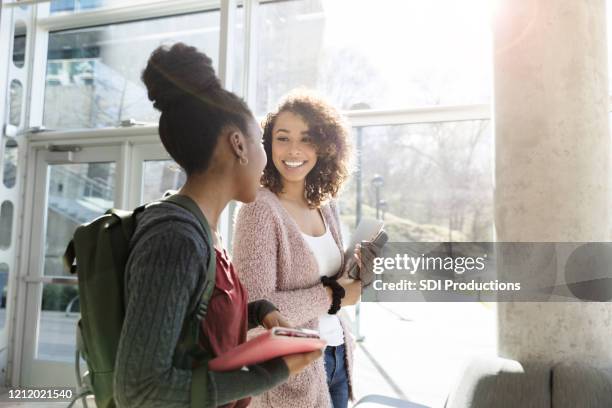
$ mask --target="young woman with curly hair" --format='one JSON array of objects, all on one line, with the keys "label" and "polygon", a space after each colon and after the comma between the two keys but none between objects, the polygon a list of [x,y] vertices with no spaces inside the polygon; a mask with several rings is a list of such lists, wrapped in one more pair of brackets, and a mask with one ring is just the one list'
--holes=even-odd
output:
[{"label": "young woman with curly hair", "polygon": [[262,185],[254,202],[242,206],[236,220],[234,246],[235,264],[241,280],[249,292],[249,300],[266,299],[275,304],[292,325],[318,330],[327,344],[325,358],[315,363],[287,382],[253,399],[253,407],[322,407],[345,408],[352,394],[351,385],[352,346],[349,330],[344,320],[337,313],[341,306],[353,305],[360,299],[361,283],[344,277],[344,258],[339,219],[334,200],[343,182],[347,179],[350,150],[348,129],[338,112],[331,106],[312,94],[301,91],[290,94],[265,121],[263,141],[268,160],[261,180]]}]

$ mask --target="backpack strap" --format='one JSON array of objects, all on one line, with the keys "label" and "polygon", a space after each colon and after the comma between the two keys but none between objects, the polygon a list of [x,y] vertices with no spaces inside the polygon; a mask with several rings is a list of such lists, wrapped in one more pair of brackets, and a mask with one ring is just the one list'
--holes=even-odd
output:
[{"label": "backpack strap", "polygon": [[202,296],[200,309],[197,313],[201,316],[201,320],[204,320],[207,310],[209,300],[212,295],[214,287],[216,272],[216,256],[214,248],[214,240],[208,223],[199,206],[190,197],[182,195],[175,194],[166,197],[160,201],[169,202],[179,206],[192,213],[199,221],[205,233],[206,242],[209,248],[209,260],[206,273],[206,277],[204,291]]},{"label": "backpack strap", "polygon": [[209,301],[212,295],[214,288],[216,273],[216,257],[213,238],[209,225],[200,208],[192,199],[186,196],[175,194],[164,198],[159,202],[169,202],[179,206],[190,212],[197,218],[205,233],[205,241],[209,250],[209,256],[203,292],[199,306],[194,313],[200,321],[205,319]]},{"label": "backpack strap", "polygon": [[[109,221],[105,224],[105,228],[110,232],[110,239],[111,251],[116,270],[121,270],[125,268],[129,256],[130,248],[130,240],[136,228],[137,221],[136,216],[144,210],[146,206],[142,205],[132,211],[128,211],[116,209],[110,209],[104,214],[111,215]],[[122,305],[125,305],[125,293],[121,291],[120,296]],[[124,281],[121,287],[127,287],[127,274],[123,274]],[[119,225],[115,227],[118,223]]]},{"label": "backpack strap", "polygon": [[[175,357],[180,357],[188,360],[180,362],[184,365],[188,365],[193,367],[202,362],[205,364],[213,357],[200,346],[199,335],[208,310],[208,304],[215,286],[216,272],[216,257],[213,238],[209,225],[199,206],[188,196],[174,194],[160,200],[172,203],[181,207],[192,213],[199,221],[205,233],[205,240],[209,249],[209,260],[206,272],[205,284],[200,301],[193,315],[185,322],[181,336],[181,340],[177,346],[179,353],[175,353]],[[205,371],[192,371],[199,374],[195,380],[196,387],[192,381],[190,407],[202,407],[206,405],[208,390],[208,377]]]}]

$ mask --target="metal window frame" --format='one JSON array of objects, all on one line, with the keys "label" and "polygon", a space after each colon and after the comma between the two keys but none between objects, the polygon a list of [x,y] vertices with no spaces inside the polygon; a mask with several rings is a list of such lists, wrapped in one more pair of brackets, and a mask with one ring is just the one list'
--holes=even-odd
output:
[{"label": "metal window frame", "polygon": [[[15,359],[14,339],[24,323],[19,319],[24,305],[19,299],[23,299],[20,282],[22,270],[21,254],[24,243],[29,241],[23,238],[22,226],[24,218],[23,199],[27,170],[27,139],[18,132],[28,126],[27,112],[30,93],[30,75],[32,61],[34,34],[34,26],[33,9],[29,7],[25,9],[3,7],[1,11],[1,41],[10,45],[5,48],[5,61],[0,69],[2,76],[0,86],[3,90],[2,123],[3,130],[0,163],[3,166],[5,136],[12,136],[18,144],[18,150],[16,184],[12,189],[7,189],[1,184],[0,193],[4,199],[10,199],[16,208],[13,223],[13,241],[8,253],[13,259],[9,262],[10,270],[8,284],[6,318],[6,330],[7,360],[2,362],[6,367],[6,380],[10,378]],[[21,68],[14,66],[12,54],[14,26],[19,19],[26,24],[26,38],[24,63]],[[22,87],[22,94],[20,122],[18,126],[9,126],[10,96],[10,84],[13,79],[20,80]],[[4,37],[8,34],[9,38]]]},{"label": "metal window frame", "polygon": [[[479,104],[477,105],[445,106],[435,106],[423,108],[418,108],[379,110],[351,110],[342,112],[352,127],[384,126],[451,122],[481,120],[490,120],[492,116],[492,105]],[[138,138],[144,136],[157,135],[157,126],[152,124],[123,128],[119,127],[111,128],[56,130],[31,134],[28,138],[30,144],[35,145],[52,143],[68,143],[78,140],[85,144],[97,142],[101,139],[124,140],[130,141],[134,138]],[[263,120],[261,116],[258,120]]]},{"label": "metal window frame", "polygon": [[39,27],[49,31],[56,31],[81,28],[93,26],[108,25],[118,23],[183,14],[207,11],[219,9],[220,5],[220,0],[179,0],[175,1],[167,0],[156,0],[145,3],[120,6],[113,6],[70,14],[48,15],[49,4],[41,4],[37,6],[40,8],[46,8],[48,16],[38,19],[37,24]]},{"label": "metal window frame", "polygon": [[[5,131],[4,127],[8,125],[9,121],[10,99],[10,85],[11,79],[9,76],[9,68],[12,63],[12,57],[9,53],[12,48],[14,33],[13,14],[10,9],[0,8],[0,44],[7,44],[7,51],[3,53],[6,61],[5,63],[0,63],[0,117],[3,121],[0,125],[2,133],[0,136],[0,179],[4,177],[4,164],[5,142],[6,138],[4,136]],[[14,264],[14,255],[5,250],[1,250],[0,255],[0,262],[6,262],[9,267],[9,276],[14,274],[13,270]],[[0,181],[0,203],[6,198],[11,198],[6,189],[2,181]],[[10,321],[7,314],[6,322]],[[23,94],[23,83],[22,85],[22,96]],[[13,217],[15,217],[15,212],[15,207]],[[12,259],[13,262],[8,262]]]},{"label": "metal window frame", "polygon": [[256,102],[257,66],[257,55],[256,48],[258,36],[258,15],[260,4],[260,0],[248,0],[244,2],[244,51],[243,62],[244,66],[241,93],[248,106],[254,107]]}]

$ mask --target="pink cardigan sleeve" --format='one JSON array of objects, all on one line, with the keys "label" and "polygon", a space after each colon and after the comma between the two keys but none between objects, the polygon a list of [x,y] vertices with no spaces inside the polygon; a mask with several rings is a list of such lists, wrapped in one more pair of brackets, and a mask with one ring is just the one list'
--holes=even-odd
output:
[{"label": "pink cardigan sleeve", "polygon": [[319,283],[304,288],[289,290],[282,290],[277,287],[277,281],[279,273],[291,273],[279,270],[279,248],[280,220],[272,213],[272,209],[264,202],[258,201],[241,207],[236,220],[233,250],[233,262],[242,283],[247,289],[249,300],[266,299],[273,303],[287,320],[295,327],[299,327],[312,320],[325,314],[331,305],[325,288]]}]

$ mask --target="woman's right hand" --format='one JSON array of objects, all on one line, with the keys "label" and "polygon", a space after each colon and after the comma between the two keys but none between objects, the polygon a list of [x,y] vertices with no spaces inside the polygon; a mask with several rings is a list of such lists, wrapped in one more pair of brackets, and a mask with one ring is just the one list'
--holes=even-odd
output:
[{"label": "woman's right hand", "polygon": [[359,302],[361,296],[362,288],[362,284],[360,280],[356,280],[343,278],[338,281],[345,290],[345,295],[341,302],[342,307],[346,306],[350,306],[354,305]]},{"label": "woman's right hand", "polygon": [[311,363],[321,357],[322,353],[322,350],[316,350],[311,352],[305,353],[294,354],[282,357],[284,360],[289,370],[289,375],[291,376],[299,373],[300,372]]}]

